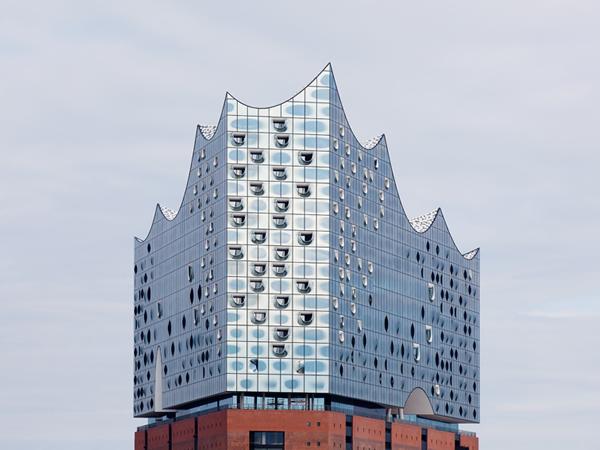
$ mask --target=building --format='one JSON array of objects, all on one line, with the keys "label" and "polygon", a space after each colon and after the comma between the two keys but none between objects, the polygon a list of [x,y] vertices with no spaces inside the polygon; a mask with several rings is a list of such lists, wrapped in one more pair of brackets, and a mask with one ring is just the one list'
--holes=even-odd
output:
[{"label": "building", "polygon": [[480,414],[479,329],[479,250],[461,253],[455,245],[440,209],[410,220],[402,207],[384,135],[360,143],[347,122],[330,64],[307,86],[288,101],[268,108],[250,107],[227,93],[217,126],[198,126],[186,189],[178,211],[157,205],[150,230],[145,239],[135,239],[134,346],[134,416],[149,418],[149,424],[136,432],[136,449],[231,448],[297,449],[315,446],[330,448],[414,448],[477,449],[477,437],[457,429],[460,423],[478,423]]}]

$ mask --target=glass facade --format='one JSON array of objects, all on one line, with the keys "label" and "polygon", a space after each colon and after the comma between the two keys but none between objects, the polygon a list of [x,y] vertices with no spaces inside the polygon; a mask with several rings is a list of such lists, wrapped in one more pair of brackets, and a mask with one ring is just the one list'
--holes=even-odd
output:
[{"label": "glass facade", "polygon": [[[231,139],[228,145],[227,162],[231,168],[228,174],[227,193],[234,202],[229,204],[227,286],[229,296],[227,322],[227,390],[242,392],[327,392],[329,388],[329,179],[330,151],[329,147],[330,75],[327,69],[304,90],[288,101],[270,108],[251,108],[232,98],[227,99],[227,124]],[[233,219],[238,214],[244,217],[244,224],[236,223]]]},{"label": "glass facade", "polygon": [[386,408],[406,408],[406,412],[451,422],[479,422],[479,251],[461,254],[455,245],[440,210],[409,220],[400,202],[384,137],[362,144],[355,138],[346,118],[329,65],[304,89],[290,100],[271,107],[253,108],[228,95],[217,127],[199,127],[186,192],[177,213],[158,206],[151,229],[145,240],[135,239],[134,415],[151,417],[226,393],[280,393],[273,398],[313,393],[371,402]]}]

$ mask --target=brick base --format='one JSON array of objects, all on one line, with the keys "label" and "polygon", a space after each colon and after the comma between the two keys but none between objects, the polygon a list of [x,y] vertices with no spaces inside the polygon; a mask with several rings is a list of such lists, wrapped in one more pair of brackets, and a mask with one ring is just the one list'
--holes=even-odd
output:
[{"label": "brick base", "polygon": [[[250,431],[283,431],[285,435],[285,450],[308,449],[319,447],[325,449],[346,449],[347,416],[342,413],[330,411],[260,410],[246,410],[229,409],[176,420],[166,421],[138,428],[135,434],[135,450],[248,450],[250,446]],[[386,422],[382,420],[356,416],[349,416],[352,448],[356,450],[385,450],[387,437],[391,450],[421,450],[425,448],[429,450],[478,450],[478,439],[475,435],[448,432],[429,428],[423,428],[415,424],[396,422],[388,425],[389,436],[386,437]]]}]

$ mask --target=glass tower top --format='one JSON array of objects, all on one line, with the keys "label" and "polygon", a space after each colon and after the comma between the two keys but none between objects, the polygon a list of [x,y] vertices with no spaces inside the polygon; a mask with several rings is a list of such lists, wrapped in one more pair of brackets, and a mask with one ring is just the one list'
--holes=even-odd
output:
[{"label": "glass tower top", "polygon": [[300,92],[283,103],[269,107],[251,107],[227,94],[217,126],[198,126],[185,194],[178,212],[158,205],[147,238],[135,240],[134,415],[151,418],[228,393],[248,393],[287,396],[316,394],[371,403],[444,422],[479,422],[479,250],[461,254],[453,241],[440,209],[412,219],[405,214],[399,196],[384,135],[362,143],[356,138],[346,119],[330,64]]}]

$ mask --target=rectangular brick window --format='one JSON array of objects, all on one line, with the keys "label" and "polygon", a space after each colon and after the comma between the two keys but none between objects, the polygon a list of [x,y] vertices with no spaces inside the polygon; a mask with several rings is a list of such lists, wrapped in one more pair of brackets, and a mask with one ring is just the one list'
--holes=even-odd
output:
[{"label": "rectangular brick window", "polygon": [[285,442],[284,432],[264,431],[250,431],[250,450],[258,449],[263,450],[284,450],[284,440]]}]

